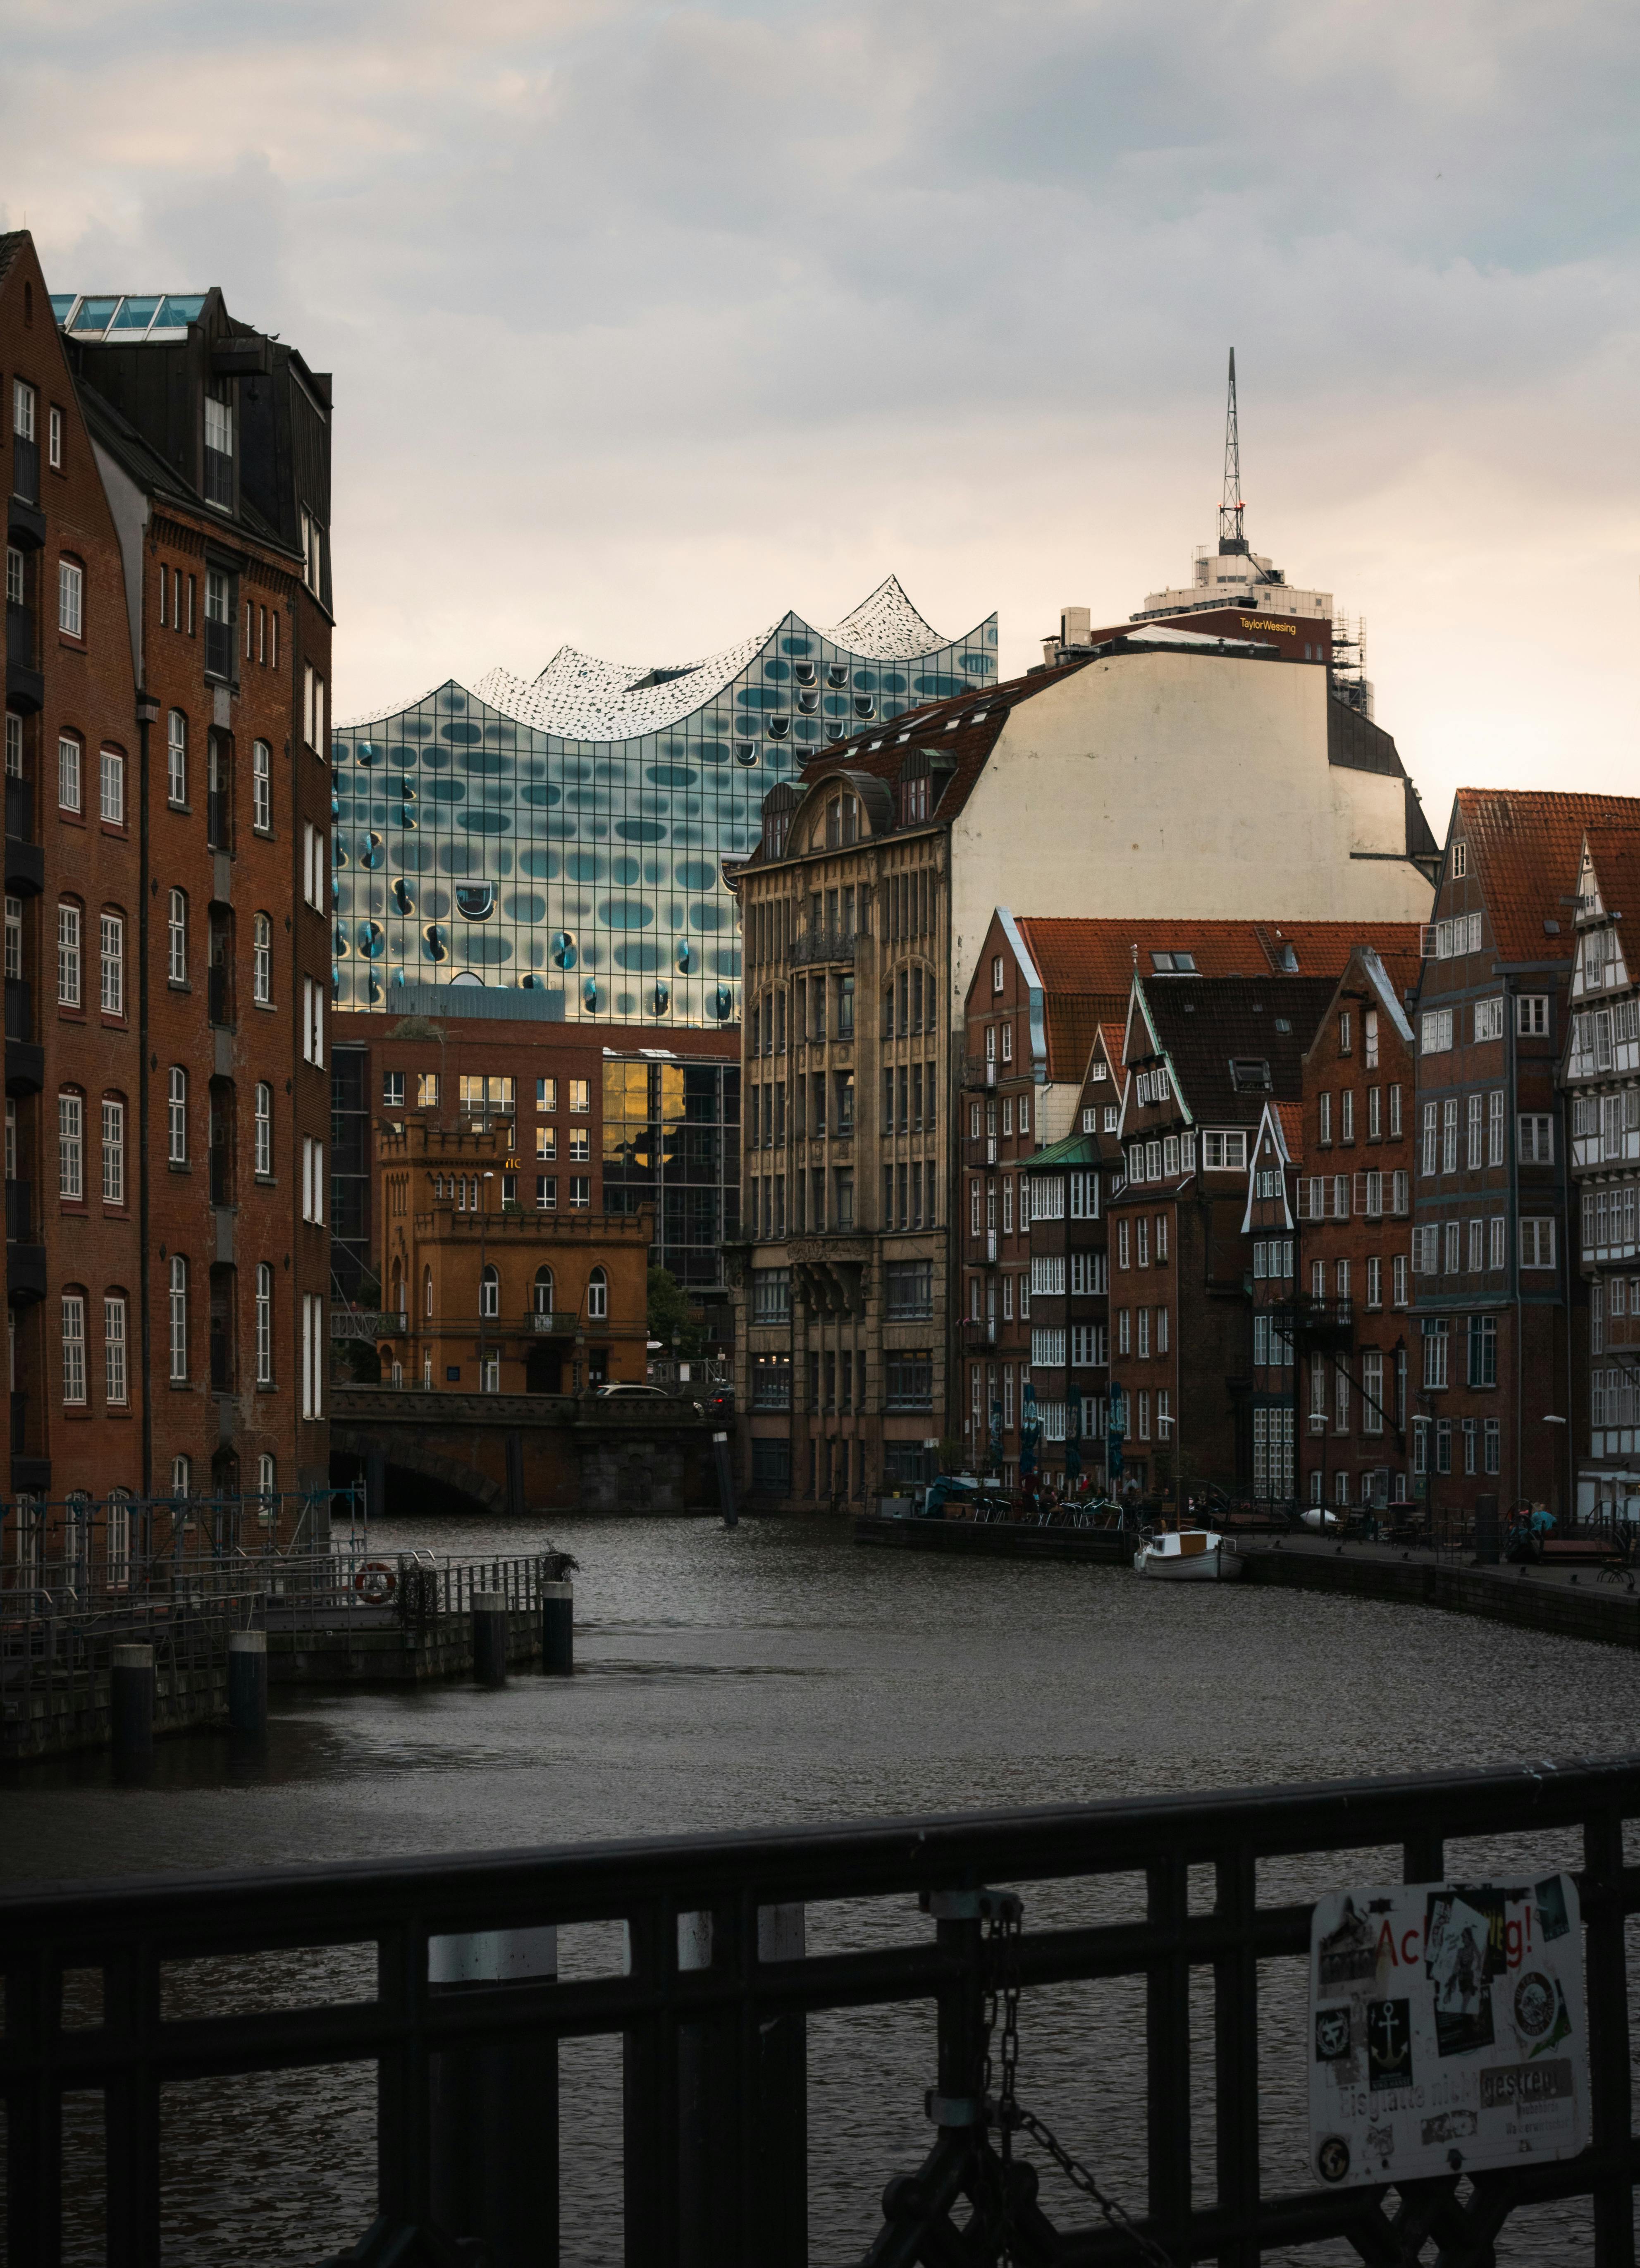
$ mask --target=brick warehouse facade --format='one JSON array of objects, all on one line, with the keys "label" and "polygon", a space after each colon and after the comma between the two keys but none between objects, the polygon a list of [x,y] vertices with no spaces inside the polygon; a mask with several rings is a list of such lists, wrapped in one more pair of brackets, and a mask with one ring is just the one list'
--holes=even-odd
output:
[{"label": "brick warehouse facade", "polygon": [[1577,879],[1585,829],[1634,824],[1640,805],[1625,798],[1460,789],[1453,807],[1417,1003],[1418,1078],[1413,1250],[1419,1357],[1411,1381],[1416,1484],[1438,1530],[1447,1515],[1469,1517],[1480,1495],[1496,1496],[1504,1510],[1528,1498],[1563,1514],[1571,1505],[1570,1425],[1585,1292],[1566,1256],[1567,1167],[1556,1087],[1576,934]]},{"label": "brick warehouse facade", "polygon": [[389,1269],[379,1183],[378,1136],[417,1120],[452,1136],[491,1126],[510,1137],[496,1162],[496,1208],[510,1203],[579,1239],[646,1212],[655,1231],[650,1260],[671,1270],[703,1319],[712,1352],[727,1351],[732,1321],[724,1286],[723,1241],[738,1232],[739,1182],[739,1035],[735,1030],[676,1028],[663,1046],[638,1046],[630,1025],[559,1022],[532,1012],[542,996],[520,990],[404,987],[406,1011],[338,1012],[333,1030],[332,1253],[338,1300],[366,1309],[386,1304]]},{"label": "brick warehouse facade", "polygon": [[[328,1477],[326,1190],[329,783],[324,753],[329,671],[329,385],[292,350],[232,321],[217,291],[179,301],[126,302],[132,322],[108,329],[115,302],[49,301],[28,240],[13,238],[0,296],[18,489],[18,376],[37,388],[45,560],[78,541],[86,549],[77,637],[68,626],[73,585],[58,570],[60,627],[37,710],[22,714],[8,797],[8,1032],[36,1017],[40,1062],[8,1066],[8,1172],[17,1226],[42,1224],[35,1312],[12,1306],[23,1444],[12,1443],[14,1489],[213,1492],[324,1487]],[[38,896],[13,891],[11,842],[38,850]]]}]

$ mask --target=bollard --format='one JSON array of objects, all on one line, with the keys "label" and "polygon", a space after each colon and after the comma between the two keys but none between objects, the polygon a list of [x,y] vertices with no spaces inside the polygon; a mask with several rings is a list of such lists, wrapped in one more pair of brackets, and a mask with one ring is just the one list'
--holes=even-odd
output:
[{"label": "bollard", "polygon": [[725,1528],[738,1528],[739,1514],[736,1503],[728,1433],[724,1432],[715,1432],[712,1437],[714,1462],[721,1513]]},{"label": "bollard", "polygon": [[[558,2224],[557,2047],[555,2038],[513,2037],[504,2042],[451,2049],[430,2057],[430,2168],[433,2215],[440,2228],[462,2240],[477,2240],[492,2268],[533,2268],[548,2257],[545,2235]],[[557,1979],[556,1930],[549,1926],[430,1938],[429,1984],[438,1996],[501,1985],[545,1984]]]},{"label": "bollard", "polygon": [[471,1599],[471,1616],[474,1675],[476,1682],[496,1688],[505,1684],[507,1675],[507,1602],[504,1593],[474,1591]]},{"label": "bollard", "polygon": [[122,1644],[112,1648],[110,1685],[112,1742],[117,1756],[145,1756],[152,1753],[156,1690],[155,1652],[151,1644]]},{"label": "bollard", "polygon": [[235,1734],[263,1737],[267,1733],[268,1697],[267,1638],[264,1631],[234,1631],[229,1635],[227,1671],[229,1725]]},{"label": "bollard", "polygon": [[569,1675],[573,1672],[573,1585],[569,1580],[544,1582],[541,1587],[542,1667],[548,1673]]}]

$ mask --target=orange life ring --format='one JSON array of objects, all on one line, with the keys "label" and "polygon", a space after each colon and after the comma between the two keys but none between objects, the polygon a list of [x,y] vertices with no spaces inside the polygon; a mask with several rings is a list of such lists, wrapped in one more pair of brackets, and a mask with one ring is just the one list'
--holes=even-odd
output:
[{"label": "orange life ring", "polygon": [[392,1597],[397,1585],[396,1571],[386,1562],[374,1560],[363,1564],[354,1578],[355,1587],[366,1604],[383,1604]]}]

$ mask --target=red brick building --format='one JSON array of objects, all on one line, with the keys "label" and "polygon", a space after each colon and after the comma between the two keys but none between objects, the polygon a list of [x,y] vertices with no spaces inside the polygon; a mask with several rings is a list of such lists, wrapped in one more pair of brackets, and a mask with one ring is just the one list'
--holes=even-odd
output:
[{"label": "red brick building", "polygon": [[1418,1356],[1412,1380],[1415,1473],[1438,1529],[1445,1516],[1467,1517],[1480,1495],[1497,1496],[1504,1511],[1526,1498],[1563,1512],[1571,1502],[1573,1366],[1580,1343],[1568,1305],[1566,1145],[1557,1136],[1556,1071],[1564,1043],[1580,855],[1586,829],[1640,823],[1640,802],[1622,798],[1460,789],[1454,802],[1417,1003],[1418,1071],[1413,1247]]},{"label": "red brick building", "polygon": [[1570,1413],[1579,1513],[1636,1521],[1640,1512],[1640,1399],[1636,1387],[1640,1361],[1640,968],[1627,956],[1625,913],[1632,908],[1640,919],[1640,828],[1591,827],[1584,837],[1575,891],[1577,944],[1560,1076],[1567,1098],[1563,1127],[1570,1182],[1570,1245],[1586,1289],[1586,1335],[1574,1340],[1574,1367],[1587,1369],[1587,1391],[1575,1382]]},{"label": "red brick building", "polygon": [[1298,1437],[1299,1495],[1310,1506],[1380,1507],[1408,1500],[1408,1393],[1412,1333],[1411,1226],[1417,1060],[1404,999],[1409,973],[1366,947],[1353,954],[1305,1057],[1301,1167],[1297,1178],[1298,1268],[1285,1326],[1298,1360],[1293,1381],[1304,1422]]},{"label": "red brick building", "polygon": [[1302,1103],[1267,1101],[1251,1151],[1243,1231],[1251,1246],[1252,1342],[1250,1487],[1254,1501],[1269,1506],[1291,1506],[1295,1498],[1298,1432],[1292,1305],[1298,1280],[1297,1184],[1303,1169],[1304,1110]]},{"label": "red brick building", "polygon": [[[1071,1425],[1070,1400],[1084,1435],[1084,1469],[1094,1470],[1085,1437],[1092,1425],[1103,1432],[1109,1382],[1103,1351],[1116,1363],[1122,1326],[1103,1289],[1064,1307],[1039,1308],[1036,1281],[1056,1282],[1061,1233],[1028,1217],[1020,1174],[1034,1167],[1040,1145],[1099,1136],[1103,1160],[1122,1157],[1121,1136],[1139,1105],[1122,1049],[1138,1032],[1129,1015],[1135,983],[1259,980],[1279,989],[1340,976],[1359,939],[1379,946],[1412,979],[1418,932],[1416,924],[1018,918],[1001,908],[994,915],[967,994],[961,1125],[953,1219],[962,1266],[952,1324],[965,1374],[960,1423],[971,1458],[1000,1430],[1005,1479],[1017,1476],[1024,1385],[1029,1378],[1043,1416],[1042,1469],[1050,1473],[1063,1462],[1058,1427]],[[1151,1476],[1158,1439],[1153,1394],[1176,1391],[1161,1379],[1147,1317],[1144,1403],[1131,1407],[1128,1467]],[[1100,1350],[1102,1361],[1091,1374],[1070,1379],[1056,1359],[1063,1351]],[[1119,1244],[1078,1278],[1089,1284],[1118,1276]],[[1155,1281],[1154,1219],[1146,1229],[1147,1284]],[[1136,1364],[1138,1322],[1129,1314],[1129,1364]],[[1250,1477],[1251,1431],[1244,1427],[1243,1478]],[[1104,1254],[1106,1226],[1080,1231]],[[1241,1116],[1245,1127],[1256,1125],[1261,1094]],[[1167,1300],[1162,1325],[1171,1330],[1177,1309]],[[1248,1363],[1237,1357],[1244,1393]],[[1246,1155],[1236,1188],[1245,1196]]]},{"label": "red brick building", "polygon": [[232,320],[218,292],[148,299],[48,296],[29,239],[0,239],[0,341],[9,447],[7,753],[8,1256],[12,1332],[12,1487],[42,1494],[298,1491],[326,1485],[327,833],[329,387],[292,349]]},{"label": "red brick building", "polygon": [[559,1022],[531,1012],[544,997],[521,989],[401,987],[408,1012],[339,1012],[334,1027],[333,1254],[339,1300],[369,1310],[388,1305],[385,1217],[373,1187],[379,1166],[377,1135],[415,1123],[467,1139],[489,1128],[505,1138],[495,1161],[494,1210],[514,1206],[584,1240],[642,1214],[653,1230],[649,1258],[671,1270],[703,1317],[717,1352],[725,1352],[732,1335],[722,1247],[739,1229],[739,1031],[678,1027],[662,1046],[641,1046],[631,1025]]}]

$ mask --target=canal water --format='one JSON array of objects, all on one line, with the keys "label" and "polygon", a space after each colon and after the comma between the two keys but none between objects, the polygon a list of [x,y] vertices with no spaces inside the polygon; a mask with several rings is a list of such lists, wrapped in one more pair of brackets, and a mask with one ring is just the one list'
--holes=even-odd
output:
[{"label": "canal water", "polygon": [[[33,1768],[0,1789],[0,1877],[10,1882],[523,1845],[1226,1787],[1623,1751],[1640,1746],[1640,1656],[1446,1615],[1270,1588],[1152,1587],[1114,1569],[973,1562],[859,1548],[844,1523],[572,1520],[538,1527],[393,1521],[371,1530],[371,1548],[515,1553],[553,1545],[577,1556],[577,1676],[518,1675],[500,1694],[450,1685],[408,1692],[276,1693],[266,1762],[247,1769],[213,1735],[164,1743],[147,1786],[115,1786],[101,1756]],[[167,2263],[222,2261],[255,2233],[256,2257],[283,2268],[351,2242],[369,2218],[370,2077],[347,2069],[178,2091],[166,2113]],[[817,2018],[810,2027],[813,2257],[842,2263],[870,2241],[883,2183],[926,2148],[921,2094],[933,2078],[926,2009]],[[1143,2204],[1143,1995],[1126,1984],[1031,1995],[1021,2015],[1020,2093],[1126,2201]],[[566,2258],[596,2268],[621,2260],[619,2075],[610,2045],[590,2042],[563,2050]],[[1274,1964],[1261,2066],[1265,2183],[1272,2191],[1305,2185],[1303,1978]],[[248,2007],[363,1988],[337,1954],[307,1977],[180,1978],[178,2007]],[[1508,2224],[1499,2262],[1576,2264],[1592,2257],[1585,2213],[1569,2205]],[[810,1949],[924,1936],[921,1917],[879,1908],[810,1914]],[[1139,1886],[1127,1880],[1099,1888],[1027,1889],[1026,1925],[1132,1911]],[[1204,2128],[1198,2184],[1210,2174],[1211,2010],[1204,1988],[1195,2012]],[[1396,1878],[1398,1852],[1329,1863],[1330,1880]],[[1261,1878],[1266,1897],[1319,1891],[1329,1878],[1298,1867]],[[1050,2177],[1042,2196],[1050,2214],[1081,2222],[1070,2191]],[[76,2257],[92,2258],[98,2234],[89,2205],[76,2229]],[[590,1940],[565,1961],[609,1967],[612,1951]],[[1355,2256],[1316,2246],[1283,2257],[1316,2264]],[[1467,1850],[1465,1872],[1506,1856]],[[77,2146],[95,2149],[93,2105]]]}]

